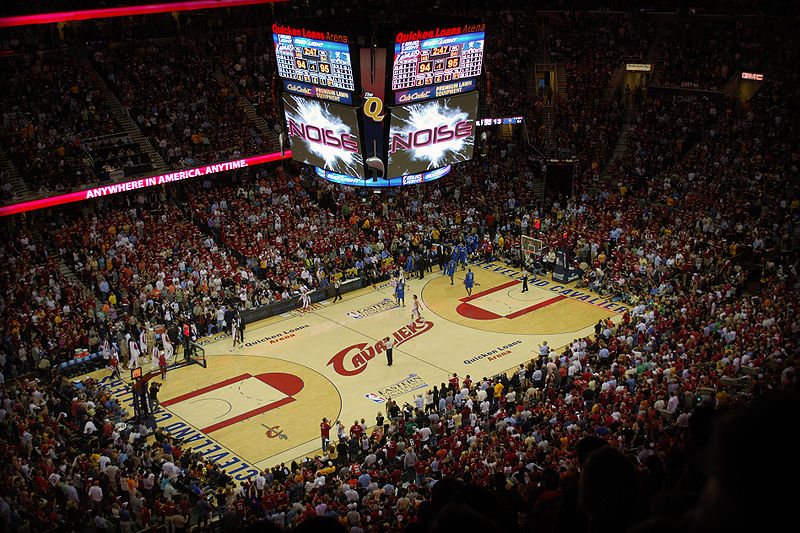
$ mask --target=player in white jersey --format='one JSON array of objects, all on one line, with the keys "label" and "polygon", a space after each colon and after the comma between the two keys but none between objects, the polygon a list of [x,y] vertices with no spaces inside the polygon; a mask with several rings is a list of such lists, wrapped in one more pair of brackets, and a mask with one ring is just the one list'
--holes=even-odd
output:
[{"label": "player in white jersey", "polygon": [[166,331],[161,334],[161,338],[164,351],[164,355],[166,360],[168,364],[170,364],[174,353],[174,350],[169,337]]},{"label": "player in white jersey", "polygon": [[390,284],[392,291],[393,296],[395,297],[396,303],[397,304],[399,304],[399,300],[397,295],[397,291],[398,279],[396,278],[394,273],[392,273],[391,276]]},{"label": "player in white jersey", "polygon": [[140,350],[144,353],[143,362],[147,362],[147,356],[149,355],[147,351],[147,344],[146,331],[144,328],[139,331],[139,344]]},{"label": "player in white jersey", "polygon": [[307,311],[310,305],[310,300],[309,291],[305,284],[300,284],[300,292],[302,304],[302,310]]},{"label": "player in white jersey", "polygon": [[412,323],[415,319],[415,317],[420,317],[422,308],[421,300],[418,299],[417,295],[413,295],[413,302],[411,308],[411,317]]},{"label": "player in white jersey", "polygon": [[151,361],[151,370],[153,370],[158,369],[160,352],[158,347],[154,345],[150,353]]},{"label": "player in white jersey", "polygon": [[111,345],[110,343],[107,339],[103,341],[101,349],[103,359],[105,360],[109,360],[110,359],[111,349]]},{"label": "player in white jersey", "polygon": [[233,340],[232,349],[231,347],[230,351],[234,351],[237,347],[237,343],[239,343],[239,329],[238,322],[234,317],[231,324],[231,333]]},{"label": "player in white jersey", "polygon": [[136,341],[132,337],[129,343],[129,347],[130,359],[128,364],[128,368],[136,368],[140,366],[140,362],[139,358],[140,352]]}]

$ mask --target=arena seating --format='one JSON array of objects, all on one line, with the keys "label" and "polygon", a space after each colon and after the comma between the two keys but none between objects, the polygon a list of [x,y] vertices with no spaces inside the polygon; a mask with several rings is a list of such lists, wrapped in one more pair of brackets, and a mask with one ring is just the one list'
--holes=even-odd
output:
[{"label": "arena seating", "polygon": [[81,143],[83,139],[119,131],[119,127],[104,105],[98,81],[84,63],[62,51],[10,56],[2,60],[3,69],[7,74],[2,78],[3,103],[3,122],[0,138],[29,189],[47,193],[53,191],[65,191],[97,181],[94,169]]},{"label": "arena seating", "polygon": [[[797,391],[797,244],[800,237],[800,199],[797,195],[797,50],[787,26],[775,24],[783,39],[767,40],[761,22],[746,38],[722,21],[679,20],[669,24],[660,49],[667,60],[664,84],[721,87],[736,68],[773,65],[768,82],[747,103],[699,91],[652,90],[644,93],[627,130],[622,130],[623,101],[604,98],[612,67],[624,56],[644,56],[655,43],[655,26],[631,14],[605,14],[546,21],[552,44],[568,63],[568,92],[554,102],[559,147],[579,159],[574,196],[537,198],[530,190],[537,165],[521,149],[494,138],[491,150],[436,182],[363,199],[357,190],[320,182],[291,162],[229,172],[216,179],[185,183],[151,196],[136,192],[59,213],[52,237],[18,218],[4,230],[0,251],[0,328],[0,469],[8,481],[0,492],[0,518],[6,531],[184,529],[227,531],[302,527],[351,531],[448,531],[478,527],[485,531],[720,531],[769,524],[789,508],[769,476],[791,476],[789,439],[769,438],[792,418],[797,396],[758,406],[767,393]],[[619,325],[600,320],[594,334],[535,357],[504,375],[454,379],[384,412],[316,456],[272,467],[241,484],[191,450],[191,445],[159,432],[146,446],[146,428],[119,425],[127,414],[93,379],[71,382],[60,366],[106,338],[116,342],[135,323],[158,323],[188,312],[204,334],[219,330],[218,314],[243,295],[246,307],[286,298],[299,283],[317,286],[338,270],[368,274],[366,257],[377,257],[380,265],[401,264],[414,242],[431,243],[434,228],[452,243],[473,232],[512,244],[539,218],[546,247],[568,246],[587,268],[582,283],[606,298],[631,304]],[[172,167],[259,152],[258,134],[235,104],[236,90],[211,75],[217,65],[265,117],[275,120],[268,36],[244,29],[221,33],[205,42],[192,37],[93,47],[92,60]],[[99,91],[81,62],[60,52],[7,59],[2,140],[25,179],[43,190],[67,189],[134,155],[124,135],[79,146],[73,140],[119,133],[100,105],[89,113]],[[496,90],[486,112],[506,114],[529,102],[522,80],[492,66]],[[504,27],[494,62],[513,61],[536,18],[509,14],[520,25]],[[627,149],[608,165],[610,153],[622,133]],[[761,468],[770,455],[787,464]],[[738,509],[743,493],[754,509]],[[780,40],[787,53],[769,55]],[[715,43],[694,38],[714,31]],[[157,27],[171,35],[166,16]],[[720,490],[700,493],[707,481]]]},{"label": "arena seating", "polygon": [[233,159],[264,152],[263,140],[237,103],[237,95],[226,79],[213,76],[215,66],[203,44],[193,39],[180,38],[169,43],[132,43],[95,50],[93,56],[99,71],[103,72],[123,106],[130,108],[130,114],[168,165],[174,168],[185,168],[212,162]]}]

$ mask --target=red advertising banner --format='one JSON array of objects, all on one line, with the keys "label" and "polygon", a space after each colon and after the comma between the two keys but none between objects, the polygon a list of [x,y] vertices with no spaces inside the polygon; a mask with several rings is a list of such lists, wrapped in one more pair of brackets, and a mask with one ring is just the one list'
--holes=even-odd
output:
[{"label": "red advertising banner", "polygon": [[38,209],[110,195],[148,187],[170,183],[200,176],[206,176],[226,171],[253,166],[291,157],[291,151],[287,150],[282,154],[278,152],[251,157],[243,159],[177,171],[166,174],[132,180],[41,199],[0,207],[0,217]]},{"label": "red advertising banner", "polygon": [[195,0],[191,1],[144,5],[140,5],[90,10],[58,12],[41,14],[6,17],[0,18],[0,28],[71,21],[138,15],[227,7],[242,6],[289,1],[287,0]]}]

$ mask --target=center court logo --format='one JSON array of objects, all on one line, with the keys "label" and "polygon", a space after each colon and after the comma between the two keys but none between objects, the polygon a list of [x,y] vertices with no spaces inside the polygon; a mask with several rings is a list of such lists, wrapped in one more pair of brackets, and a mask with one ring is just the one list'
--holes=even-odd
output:
[{"label": "center court logo", "polygon": [[[343,349],[333,356],[327,364],[328,366],[333,365],[335,371],[341,376],[352,376],[360,374],[366,367],[370,359],[386,351],[382,340],[372,345],[368,343],[358,343]],[[433,327],[434,323],[419,317],[410,324],[401,328],[394,332],[395,347],[428,331]]]}]

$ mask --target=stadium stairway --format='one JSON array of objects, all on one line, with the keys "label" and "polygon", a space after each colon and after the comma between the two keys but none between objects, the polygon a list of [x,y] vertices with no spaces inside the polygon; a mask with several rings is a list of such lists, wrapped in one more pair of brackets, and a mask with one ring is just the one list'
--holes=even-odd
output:
[{"label": "stadium stairway", "polygon": [[159,174],[168,170],[168,166],[160,154],[143,134],[131,117],[128,110],[124,108],[117,98],[108,87],[102,77],[93,67],[91,63],[87,58],[82,59],[88,69],[95,74],[102,85],[104,103],[111,112],[118,124],[122,126],[125,132],[131,140],[138,144],[141,152],[148,154],[155,173]]},{"label": "stadium stairway", "polygon": [[534,178],[530,191],[540,200],[544,200],[545,194],[545,190],[546,180],[544,177]]},{"label": "stadium stairway", "polygon": [[239,96],[237,104],[242,110],[261,135],[264,140],[268,145],[268,149],[263,151],[276,151],[280,149],[280,144],[276,133],[258,113],[250,102],[241,93],[238,86],[232,80],[222,73],[221,68],[217,64],[213,74],[216,79],[232,88]]},{"label": "stadium stairway", "polygon": [[565,60],[561,60],[556,62],[556,71],[557,93],[559,96],[566,100],[568,98],[567,83],[567,69]]},{"label": "stadium stairway", "polygon": [[558,148],[557,143],[557,137],[555,133],[555,114],[552,106],[547,106],[541,108],[539,119],[539,123],[545,128],[544,132],[545,148],[544,152],[547,157],[557,157]]},{"label": "stadium stairway", "polygon": [[[45,241],[47,245],[47,252],[49,256],[57,258],[59,263],[59,272],[61,276],[66,278],[77,284],[89,289],[83,282],[67,264],[60,255],[55,245],[52,233],[45,231]],[[102,308],[103,303],[99,298],[95,298],[96,307]]]},{"label": "stadium stairway", "polygon": [[[68,379],[72,379],[78,376],[101,369],[106,366],[105,360],[100,357],[93,356],[78,360],[78,359],[58,365],[58,370],[61,375]],[[86,287],[82,281],[66,263],[59,254],[53,239],[52,232],[44,231],[44,241],[47,247],[48,256],[57,258],[59,265],[59,272],[62,278],[68,279],[74,283],[81,286]],[[102,309],[103,303],[99,298],[95,297],[95,305],[97,309]]]},{"label": "stadium stairway", "polygon": [[23,180],[19,172],[14,165],[6,151],[0,146],[0,169],[5,173],[5,177],[12,186],[17,200],[27,200],[29,196],[31,196],[29,189]]},{"label": "stadium stairway", "polygon": [[609,80],[605,93],[605,99],[610,100],[614,97],[615,93],[620,86],[621,82],[625,72],[625,64],[620,64],[617,68],[612,74]]},{"label": "stadium stairway", "polygon": [[529,105],[533,105],[536,101],[537,96],[536,79],[536,75],[535,68],[527,70],[525,80],[525,91],[527,100],[529,103]]},{"label": "stadium stairway", "polygon": [[608,168],[610,168],[618,158],[626,152],[627,148],[627,143],[628,133],[639,109],[635,106],[631,106],[624,111],[622,119],[622,124],[619,136],[616,145],[603,170],[603,174],[605,175]]}]

